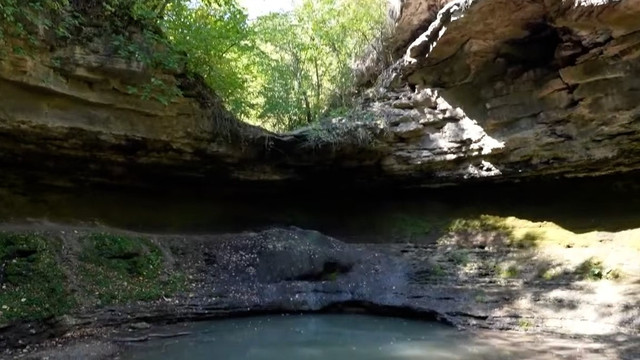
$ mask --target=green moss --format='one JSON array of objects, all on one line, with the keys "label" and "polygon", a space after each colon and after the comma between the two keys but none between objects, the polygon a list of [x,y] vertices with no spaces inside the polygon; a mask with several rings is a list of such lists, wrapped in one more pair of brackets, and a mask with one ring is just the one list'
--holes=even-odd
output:
[{"label": "green moss", "polygon": [[468,264],[470,260],[468,251],[467,251],[463,249],[458,249],[460,250],[455,250],[450,253],[449,255],[449,259],[455,264],[460,266],[464,266]]},{"label": "green moss", "polygon": [[71,309],[75,303],[65,287],[65,276],[56,260],[56,251],[60,246],[59,240],[53,239],[47,239],[37,234],[26,234],[0,233],[0,304],[0,322],[8,322],[16,320],[37,320],[63,314]]},{"label": "green moss", "polygon": [[522,236],[512,236],[510,237],[508,245],[514,247],[521,249],[529,249],[537,247],[539,242],[541,241],[543,237],[540,233],[532,231],[528,231]]},{"label": "green moss", "polygon": [[576,268],[574,272],[577,276],[585,280],[593,280],[593,281],[606,279],[611,280],[619,280],[622,276],[621,272],[617,269],[606,269],[601,260],[595,257],[591,257],[580,264]]},{"label": "green moss", "polygon": [[522,330],[527,331],[532,327],[533,327],[533,322],[527,319],[521,319],[518,321],[518,325]]},{"label": "green moss", "polygon": [[450,232],[457,232],[480,231],[493,231],[510,233],[511,229],[506,222],[504,218],[488,215],[482,215],[478,217],[470,219],[466,218],[454,219],[446,229]]},{"label": "green moss", "polygon": [[575,274],[584,279],[593,280],[598,280],[603,279],[604,275],[604,267],[601,260],[593,257],[586,260],[576,267]]},{"label": "green moss", "polygon": [[547,268],[549,269],[544,269],[539,272],[538,276],[544,280],[549,281],[559,278],[561,274],[558,270],[559,269],[551,268]]},{"label": "green moss", "polygon": [[529,230],[528,228],[532,223],[512,217],[503,217],[488,215],[482,215],[475,218],[461,218],[451,221],[445,230],[454,233],[464,233],[485,232],[496,233],[500,235],[505,245],[520,249],[529,249],[537,247],[545,240],[545,233],[537,230]]},{"label": "green moss", "polygon": [[433,266],[432,264],[430,271],[430,275],[434,276],[435,277],[442,277],[446,275],[446,270],[439,264],[434,264]]},{"label": "green moss", "polygon": [[87,292],[96,296],[102,305],[135,301],[148,301],[171,295],[180,289],[182,282],[180,274],[166,274],[164,270],[163,257],[159,249],[149,239],[107,234],[93,234],[84,239],[83,252],[79,258],[82,262],[80,275]]},{"label": "green moss", "polygon": [[508,279],[515,278],[519,275],[520,271],[518,267],[515,265],[509,265],[508,267],[504,268],[500,266],[496,266],[495,270],[498,275],[502,278]]}]

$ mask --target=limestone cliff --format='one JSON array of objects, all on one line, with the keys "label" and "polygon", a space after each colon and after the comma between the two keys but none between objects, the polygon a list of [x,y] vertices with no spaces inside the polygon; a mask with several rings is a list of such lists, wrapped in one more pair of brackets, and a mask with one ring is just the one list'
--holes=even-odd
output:
[{"label": "limestone cliff", "polygon": [[155,74],[168,84],[176,83],[185,96],[165,105],[130,92],[128,87],[148,82],[149,72],[142,64],[123,60],[98,39],[86,44],[39,48],[35,54],[20,56],[6,51],[0,58],[0,164],[9,171],[23,171],[51,182],[51,173],[66,181],[151,184],[178,178],[208,184],[215,181],[333,181],[337,184],[381,184],[389,182],[425,186],[475,181],[498,181],[545,176],[585,176],[640,169],[640,94],[640,2],[635,0],[455,0],[405,0],[398,18],[391,51],[397,54],[397,62],[381,74],[370,89],[362,93],[362,107],[354,114],[357,121],[337,119],[328,124],[279,135],[240,123],[224,110],[217,98],[198,81],[179,73]]},{"label": "limestone cliff", "polygon": [[[640,1],[513,1],[509,0],[439,1],[410,0],[405,2],[405,8],[430,9],[436,4],[439,9],[428,28],[409,45],[399,65],[402,80],[396,84],[411,89],[392,94],[392,98],[419,99],[425,88],[430,88],[455,107],[459,107],[468,116],[448,121],[440,130],[417,125],[415,119],[398,126],[398,130],[411,129],[412,140],[386,159],[391,172],[399,169],[415,173],[427,161],[436,172],[453,161],[459,163],[452,168],[467,177],[480,175],[504,178],[557,174],[572,176],[588,175],[637,169],[640,158],[638,122],[639,113]],[[399,22],[397,37],[401,39],[417,32],[423,25],[421,11],[405,11]],[[450,128],[464,128],[469,121],[482,128],[486,135],[465,134],[451,143]],[[410,102],[401,104],[422,114],[431,111]],[[448,156],[442,161],[437,157],[425,158],[424,154],[443,152]],[[490,149],[480,144],[490,138],[493,145]],[[425,121],[425,116],[414,113],[419,123]],[[482,147],[483,151],[468,151],[474,147]],[[453,171],[440,174],[452,178]],[[450,140],[443,147],[441,138]]]},{"label": "limestone cliff", "polygon": [[[198,79],[191,79],[182,73],[160,73],[116,54],[109,42],[97,37],[88,43],[49,47],[41,46],[19,55],[8,50],[0,55],[0,161],[12,168],[58,173],[71,181],[127,182],[122,176],[148,172],[152,175],[198,176],[207,172],[229,173],[229,164],[237,162],[239,158],[252,156],[251,152],[238,141],[238,136],[249,139],[265,132],[239,122],[224,109],[219,99]],[[166,106],[151,96],[142,96],[134,90],[144,88],[154,78],[163,80],[163,86],[178,86],[184,95],[172,98]]]}]

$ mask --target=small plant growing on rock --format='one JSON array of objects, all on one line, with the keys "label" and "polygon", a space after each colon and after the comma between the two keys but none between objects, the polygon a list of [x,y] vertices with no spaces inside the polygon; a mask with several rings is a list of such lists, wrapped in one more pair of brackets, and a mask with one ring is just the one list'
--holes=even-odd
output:
[{"label": "small plant growing on rock", "polygon": [[533,323],[531,320],[527,319],[520,319],[518,322],[518,327],[524,331],[528,331],[529,330],[533,327]]},{"label": "small plant growing on rock", "polygon": [[519,275],[520,271],[518,267],[514,264],[512,264],[505,268],[499,265],[496,265],[495,270],[495,271],[501,278],[508,279],[516,278]]},{"label": "small plant growing on rock", "polygon": [[519,237],[514,237],[512,236],[509,242],[509,246],[511,246],[520,249],[528,249],[535,248],[543,236],[537,232],[529,231],[524,234],[523,236]]},{"label": "small plant growing on rock", "polygon": [[510,233],[512,230],[506,223],[504,219],[496,216],[486,215],[482,215],[477,218],[469,219],[462,218],[453,220],[446,229],[450,232],[462,232],[477,231],[500,232]]},{"label": "small plant growing on rock", "polygon": [[538,276],[542,279],[548,281],[550,281],[558,278],[561,274],[558,269],[554,268],[546,268],[548,269],[543,269],[539,272]]},{"label": "small plant growing on rock", "polygon": [[442,265],[438,264],[433,264],[430,269],[430,274],[433,276],[438,277],[442,277],[446,275],[446,272]]},{"label": "small plant growing on rock", "polygon": [[593,281],[606,279],[611,280],[616,280],[621,278],[621,272],[616,269],[606,269],[603,264],[602,260],[592,257],[579,264],[575,270],[575,274],[581,278],[587,280],[591,280]]},{"label": "small plant growing on rock", "polygon": [[455,250],[450,253],[449,258],[452,262],[459,266],[464,266],[468,264],[470,260],[468,251],[464,250],[465,249],[461,249],[459,250]]}]

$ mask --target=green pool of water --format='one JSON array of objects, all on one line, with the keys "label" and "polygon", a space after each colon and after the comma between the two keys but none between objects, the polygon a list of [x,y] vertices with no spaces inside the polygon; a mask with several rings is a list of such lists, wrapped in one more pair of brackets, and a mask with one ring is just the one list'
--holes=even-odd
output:
[{"label": "green pool of water", "polygon": [[223,359],[227,360],[244,359],[274,360],[315,359],[342,360],[414,359],[428,360],[432,359],[445,360],[517,359],[506,354],[502,354],[493,347],[473,341],[469,334],[441,324],[392,318],[357,315],[307,315],[303,316],[274,316],[234,319],[188,325],[187,330],[192,334],[178,338],[157,340],[129,345],[119,359],[130,360],[156,360],[165,359],[186,360]]}]

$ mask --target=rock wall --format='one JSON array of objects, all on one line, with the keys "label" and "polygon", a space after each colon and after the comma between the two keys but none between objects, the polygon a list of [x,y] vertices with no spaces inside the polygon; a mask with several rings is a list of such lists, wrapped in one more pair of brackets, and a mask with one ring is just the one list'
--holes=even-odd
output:
[{"label": "rock wall", "polygon": [[336,119],[323,125],[278,135],[239,122],[224,110],[218,99],[199,81],[178,73],[154,74],[168,84],[176,83],[185,95],[166,105],[130,93],[129,87],[149,80],[149,69],[118,57],[99,39],[82,46],[42,47],[33,56],[20,56],[7,52],[0,56],[0,162],[7,169],[19,169],[50,183],[55,172],[63,181],[149,184],[180,179],[208,185],[216,181],[317,184],[330,182],[330,186],[377,186],[391,183],[401,186],[434,186],[472,181],[502,181],[545,176],[586,176],[640,170],[640,108],[638,102],[640,91],[640,2],[636,0],[525,0],[405,0],[396,19],[396,30],[392,44],[398,61],[380,75],[373,88],[362,92],[362,103],[353,119]]},{"label": "rock wall", "polygon": [[[405,85],[416,91],[406,92],[404,96],[417,97],[424,88],[436,88],[442,98],[462,110],[490,137],[503,144],[472,158],[460,142],[458,154],[465,158],[458,168],[462,171],[479,163],[491,170],[485,175],[501,177],[525,177],[552,174],[579,176],[638,169],[640,150],[636,144],[639,137],[638,79],[640,48],[640,1],[537,1],[480,0],[476,1],[453,1],[443,6],[429,28],[408,47],[400,67]],[[434,133],[432,129],[415,130],[414,152],[403,164],[417,162],[422,156],[418,149],[431,151],[429,139],[440,138],[443,132]],[[405,6],[428,7],[435,1],[410,1]],[[402,34],[414,33],[417,26],[397,29]],[[464,135],[468,141],[475,141],[472,135]],[[402,127],[415,127],[413,122]],[[391,158],[403,160],[396,154]]]},{"label": "rock wall", "polygon": [[[199,178],[205,176],[221,179],[232,177],[235,171],[243,172],[241,163],[252,161],[262,149],[247,144],[270,135],[267,131],[242,123],[225,110],[219,98],[208,89],[201,80],[188,77],[183,71],[165,72],[147,68],[143,63],[129,60],[117,52],[105,36],[80,45],[76,43],[48,45],[44,42],[24,54],[4,50],[0,56],[0,161],[6,169],[25,171],[47,182],[70,184],[85,182],[147,184],[160,178]],[[183,97],[161,93],[175,86],[180,89]],[[163,82],[160,86],[150,87],[152,79]],[[86,32],[101,33],[100,27]],[[258,173],[263,179],[269,176],[267,172]],[[163,96],[166,104],[153,97]]]}]

